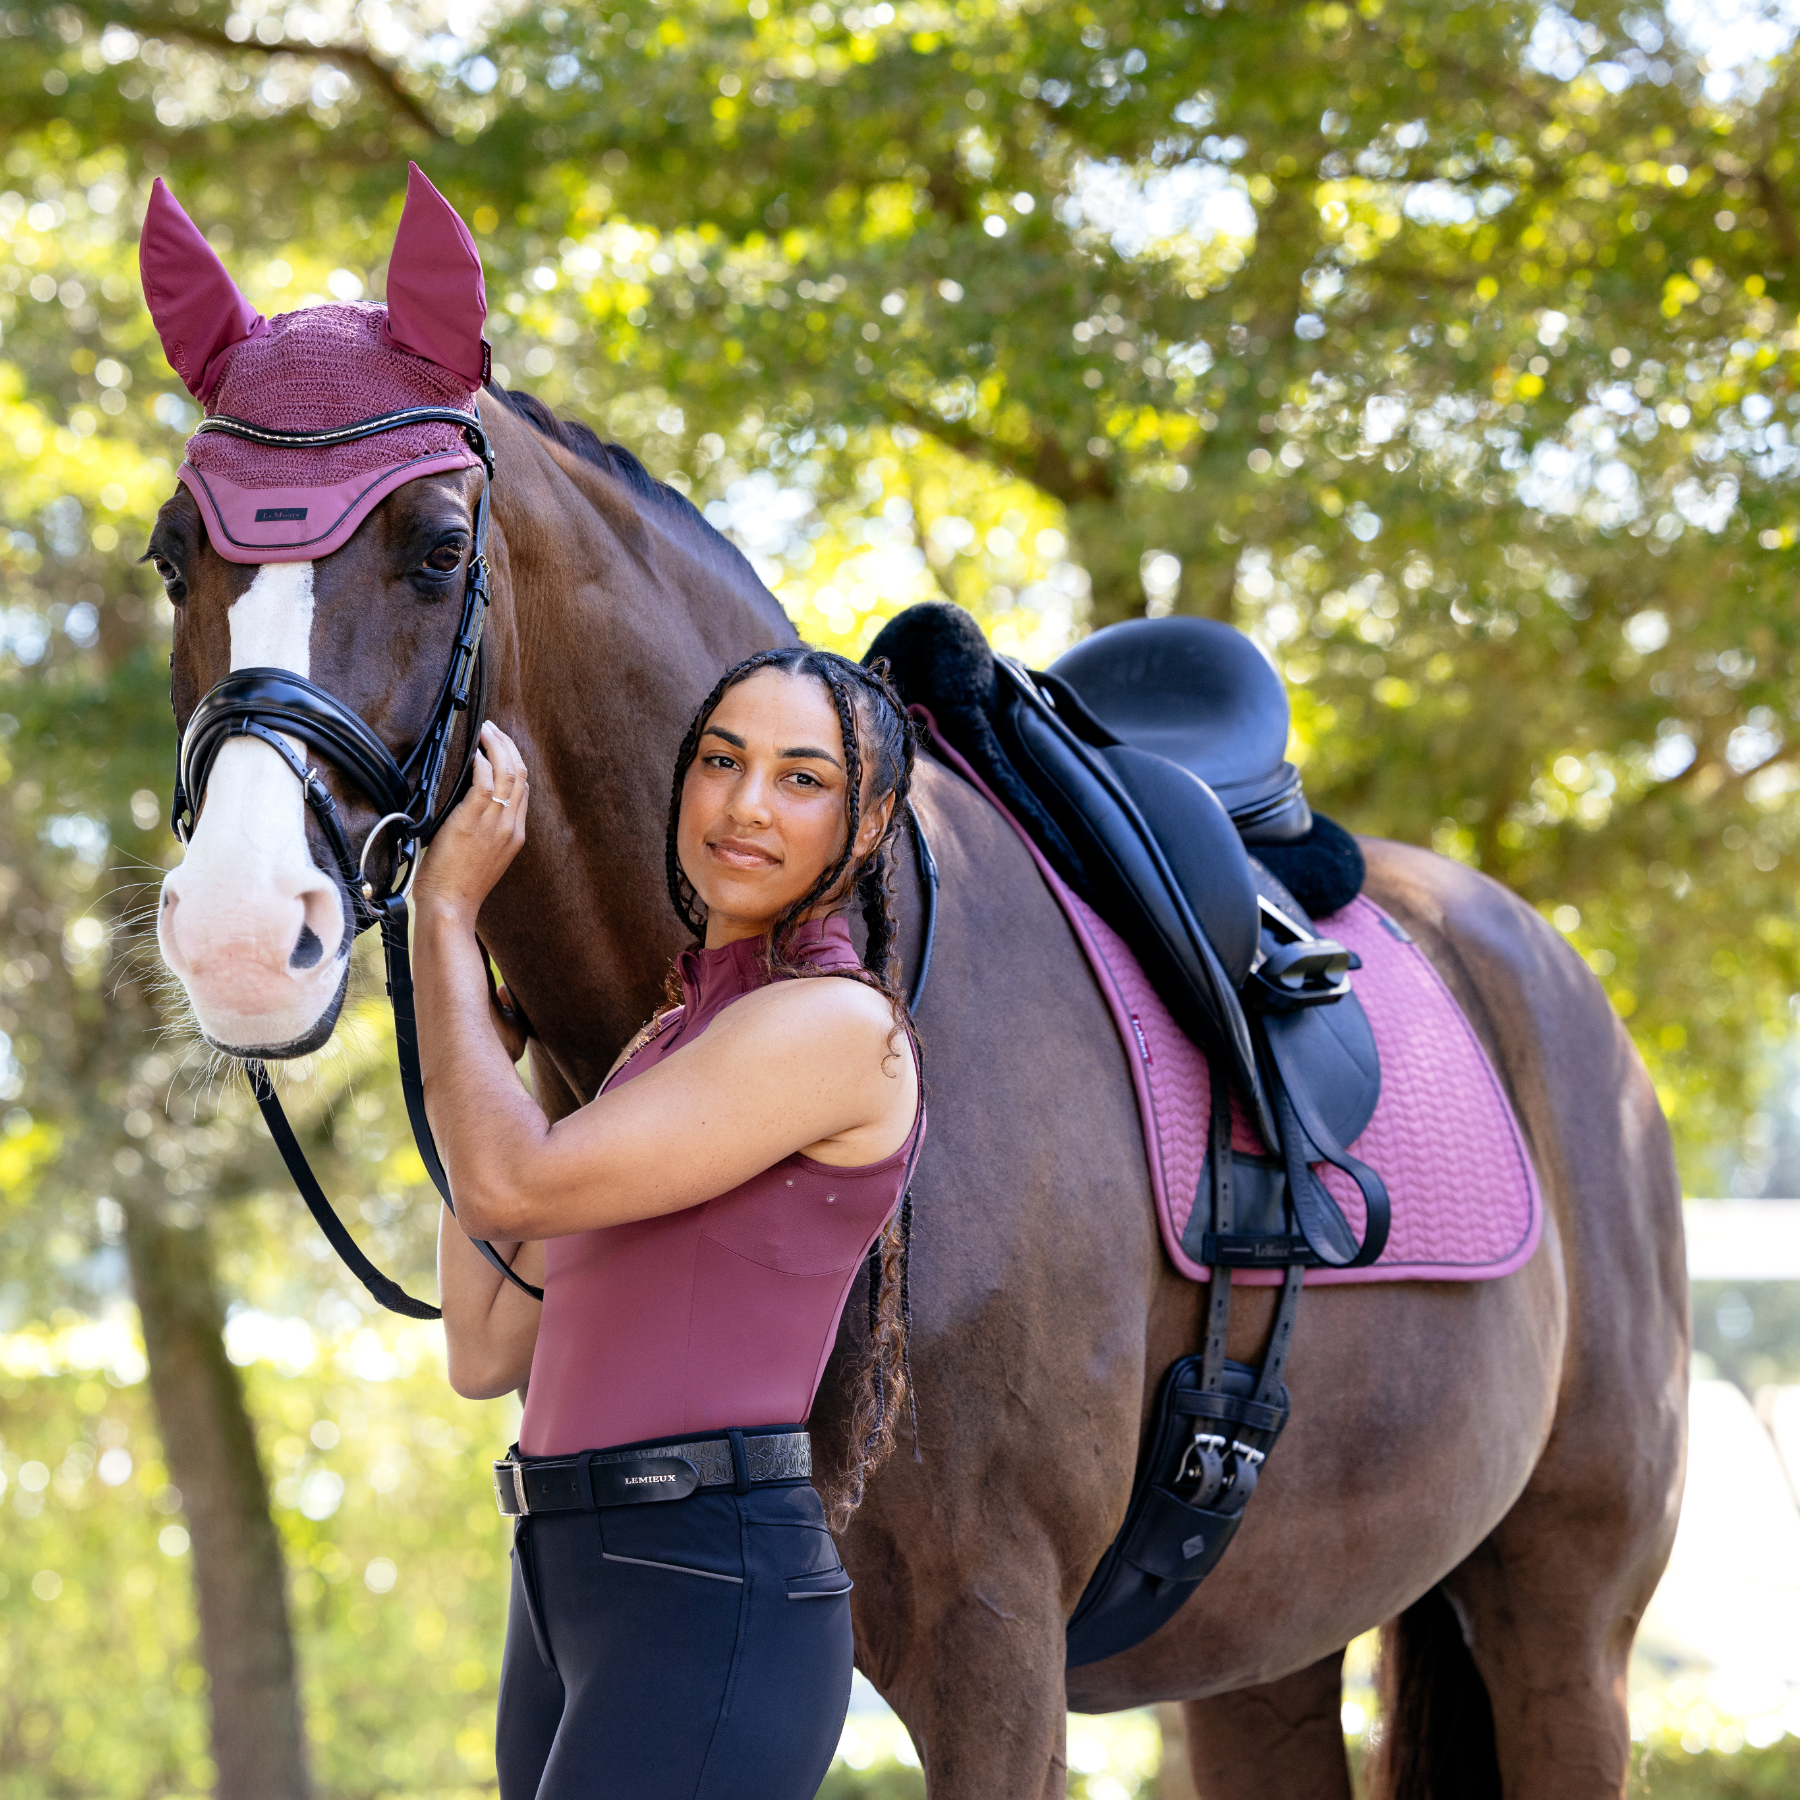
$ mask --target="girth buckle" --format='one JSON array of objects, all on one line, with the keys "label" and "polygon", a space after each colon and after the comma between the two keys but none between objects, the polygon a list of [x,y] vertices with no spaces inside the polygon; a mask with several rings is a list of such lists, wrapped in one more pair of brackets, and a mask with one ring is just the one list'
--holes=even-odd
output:
[{"label": "girth buckle", "polygon": [[1208,1450],[1221,1455],[1227,1446],[1227,1441],[1222,1435],[1196,1432],[1184,1455],[1175,1477],[1177,1483],[1201,1479],[1204,1473],[1202,1460]]}]

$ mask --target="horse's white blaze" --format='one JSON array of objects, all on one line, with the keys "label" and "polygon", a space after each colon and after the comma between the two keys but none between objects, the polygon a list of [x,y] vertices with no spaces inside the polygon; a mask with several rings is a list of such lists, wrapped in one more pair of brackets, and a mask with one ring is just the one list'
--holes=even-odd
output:
[{"label": "horse's white blaze", "polygon": [[[301,785],[273,749],[253,738],[233,738],[222,746],[211,770],[202,810],[181,862],[165,879],[158,937],[166,961],[182,981],[203,1029],[214,1044],[237,1049],[278,1049],[307,1037],[336,995],[348,946],[336,883],[314,865],[305,837],[305,805]],[[312,563],[264,564],[229,613],[231,668],[276,667],[307,677],[314,608]],[[305,746],[286,740],[304,760]]]}]

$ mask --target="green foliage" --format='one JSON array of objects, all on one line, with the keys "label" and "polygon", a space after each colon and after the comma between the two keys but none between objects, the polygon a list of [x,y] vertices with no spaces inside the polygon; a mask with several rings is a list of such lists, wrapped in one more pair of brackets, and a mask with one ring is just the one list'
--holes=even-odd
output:
[{"label": "green foliage", "polygon": [[[1079,5],[653,0],[516,9],[467,25],[430,0],[317,10],[194,0],[64,0],[0,14],[0,1330],[108,1308],[123,1292],[123,1211],[146,1207],[212,1230],[235,1299],[340,1344],[365,1327],[364,1301],[317,1246],[235,1078],[192,1048],[141,933],[169,840],[168,608],[137,556],[195,410],[163,361],[138,293],[132,252],[149,180],[162,172],[264,310],[378,293],[410,154],[472,219],[487,262],[497,374],[625,441],[741,540],[808,635],[858,649],[900,604],[938,594],[974,607],[1000,647],[1041,661],[1080,625],[1173,608],[1235,618],[1286,670],[1312,796],[1356,828],[1428,843],[1505,879],[1556,920],[1607,986],[1671,1108],[1689,1189],[1709,1189],[1796,991],[1795,500],[1800,364],[1795,57],[1710,74],[1657,7],[1085,0]],[[295,1572],[295,1609],[325,1786],[359,1796],[407,1779],[448,1791],[481,1774],[458,1740],[484,1714],[502,1592],[479,1464],[501,1439],[422,1371],[366,1384],[351,1366],[250,1383]],[[8,1519],[1,1761],[47,1792],[184,1792],[206,1777],[186,1603],[148,1490],[80,1477],[107,1420],[144,1442],[137,1392],[82,1378],[15,1379],[0,1398],[6,1457],[58,1470],[41,1511]],[[434,1211],[404,1129],[375,990],[346,1034],[291,1078],[302,1133],[376,1256],[423,1292]],[[347,1456],[343,1511],[317,1522],[280,1495]],[[377,1444],[403,1448],[393,1489],[367,1488]],[[364,1581],[377,1555],[400,1570],[385,1598]],[[68,1604],[29,1595],[54,1566]],[[328,1415],[340,1448],[305,1447]]]},{"label": "green foliage", "polygon": [[500,371],[623,438],[740,532],[807,628],[856,644],[918,591],[975,599],[1010,643],[1047,652],[1090,593],[1094,622],[1165,605],[1235,616],[1276,652],[1297,689],[1312,791],[1357,827],[1426,842],[1497,873],[1565,923],[1652,1062],[1694,1186],[1716,1185],[1711,1147],[1729,1137],[1795,985],[1790,730],[1795,707],[1791,405],[1799,344],[1789,55],[1721,77],[1656,9],[1202,4],[825,8],[717,0],[522,11],[462,39],[428,6],[363,9],[336,39],[324,17],[115,3],[10,12],[0,312],[25,447],[54,444],[43,495],[12,494],[18,571],[48,611],[88,585],[142,606],[116,568],[190,408],[161,365],[129,275],[130,232],[149,175],[165,171],[264,307],[376,291],[410,153],[467,209],[485,246]]},{"label": "green foliage", "polygon": [[1730,1755],[1715,1751],[1690,1753],[1673,1746],[1659,1746],[1645,1752],[1637,1765],[1629,1791],[1634,1800],[1782,1800],[1800,1790],[1800,1740],[1790,1738],[1777,1745],[1761,1749],[1747,1748]]},{"label": "green foliage", "polygon": [[114,1388],[96,1371],[82,1376],[0,1376],[0,1462],[8,1513],[0,1539],[0,1756],[9,1800],[76,1793],[158,1795],[188,1794],[209,1787],[203,1671],[194,1659],[192,1607],[184,1558],[159,1551],[158,1532],[179,1531],[168,1543],[185,1546],[187,1534],[167,1517],[181,1502],[166,1485],[141,1387]]},{"label": "green foliage", "polygon": [[922,1771],[891,1763],[858,1773],[841,1763],[835,1763],[819,1791],[818,1800],[924,1800],[926,1790]]}]

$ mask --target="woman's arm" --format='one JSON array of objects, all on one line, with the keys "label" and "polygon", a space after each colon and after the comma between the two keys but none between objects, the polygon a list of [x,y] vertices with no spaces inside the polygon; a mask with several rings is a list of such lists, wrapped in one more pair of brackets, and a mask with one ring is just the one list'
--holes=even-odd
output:
[{"label": "woman's arm", "polygon": [[[530,1371],[542,1309],[541,1304],[505,1279],[481,1254],[447,1207],[441,1212],[438,1248],[440,1302],[444,1316],[449,1379],[454,1390],[467,1399],[489,1399],[524,1386]],[[541,1242],[497,1243],[493,1247],[521,1278],[537,1287],[543,1284],[544,1253]]]},{"label": "woman's arm", "polygon": [[909,1045],[892,1054],[893,1019],[886,1000],[857,983],[821,978],[783,983],[737,1000],[698,1040],[554,1126],[511,1107],[478,1117],[447,1066],[446,1128],[439,1140],[465,1222],[476,1235],[533,1239],[599,1228],[680,1210],[727,1191],[799,1150],[845,1166],[877,1161],[904,1142],[914,1115],[917,1089]]},{"label": "woman's arm", "polygon": [[917,1089],[910,1045],[896,1043],[888,1001],[862,984],[832,978],[783,982],[738,1000],[699,1037],[644,1074],[553,1125],[517,1082],[490,1015],[484,963],[473,929],[478,908],[523,841],[527,792],[523,765],[510,741],[488,725],[469,794],[438,835],[415,888],[417,1002],[427,1106],[465,1229],[473,1236],[507,1241],[534,1240],[660,1215],[727,1191],[799,1149],[844,1165],[879,1160],[903,1142],[913,1120]]}]

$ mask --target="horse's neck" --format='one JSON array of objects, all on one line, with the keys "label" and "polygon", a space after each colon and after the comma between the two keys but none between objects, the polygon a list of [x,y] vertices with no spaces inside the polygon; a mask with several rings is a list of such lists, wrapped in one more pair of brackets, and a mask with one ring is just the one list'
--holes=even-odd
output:
[{"label": "horse's neck", "polygon": [[497,567],[512,599],[494,617],[490,716],[519,741],[532,778],[527,846],[481,912],[481,930],[544,1047],[576,1095],[590,1097],[617,1049],[655,1008],[672,958],[686,943],[667,896],[664,844],[673,763],[688,720],[725,665],[783,638],[778,607],[755,587],[740,559],[695,520],[637,495],[599,471],[578,480],[559,470],[557,481],[533,479],[510,507],[497,507]]}]

